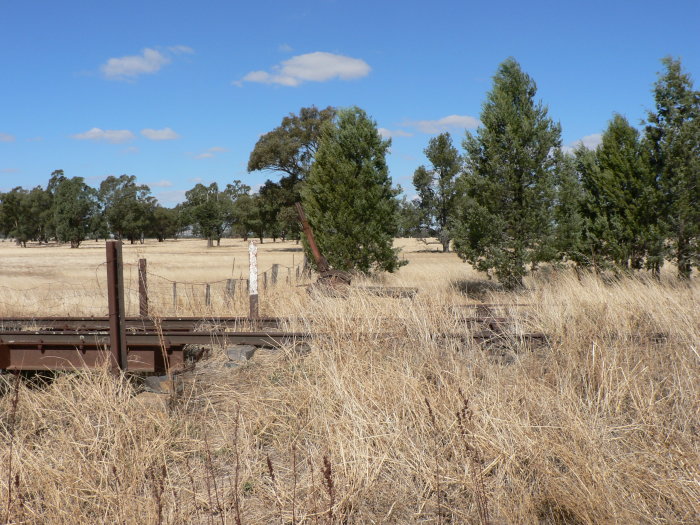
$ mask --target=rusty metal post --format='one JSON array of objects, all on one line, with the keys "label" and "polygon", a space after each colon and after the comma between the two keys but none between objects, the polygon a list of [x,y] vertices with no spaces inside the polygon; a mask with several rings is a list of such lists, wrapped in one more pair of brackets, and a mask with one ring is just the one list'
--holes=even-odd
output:
[{"label": "rusty metal post", "polygon": [[310,225],[307,220],[302,206],[299,202],[295,203],[295,204],[306,238],[315,260],[319,273],[327,271],[331,268],[326,258],[321,253],[315,241],[314,235]]},{"label": "rusty metal post", "polygon": [[127,354],[125,324],[123,270],[121,241],[107,241],[106,246],[107,280],[110,335],[110,347],[113,370],[127,370]]},{"label": "rusty metal post", "polygon": [[140,317],[145,318],[149,316],[149,301],[148,297],[147,274],[147,260],[143,258],[139,260],[139,313]]},{"label": "rusty metal post", "polygon": [[249,317],[256,320],[259,316],[258,285],[257,251],[257,247],[252,240],[249,245]]},{"label": "rusty metal post", "polygon": [[271,283],[273,286],[277,284],[279,268],[280,264],[274,264],[272,265],[271,274]]}]

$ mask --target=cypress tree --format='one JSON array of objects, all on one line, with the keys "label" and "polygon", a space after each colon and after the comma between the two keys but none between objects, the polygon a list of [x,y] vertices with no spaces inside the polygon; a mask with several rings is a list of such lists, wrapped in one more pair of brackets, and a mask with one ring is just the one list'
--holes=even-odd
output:
[{"label": "cypress tree", "polygon": [[553,202],[553,172],[556,162],[553,153],[560,145],[560,126],[547,117],[547,109],[539,102],[535,103],[536,85],[515,60],[510,57],[500,65],[494,79],[493,87],[484,104],[481,115],[482,125],[474,136],[468,132],[463,144],[466,151],[466,171],[460,178],[460,185],[465,196],[458,208],[453,230],[454,247],[459,256],[482,271],[494,269],[499,280],[508,288],[521,287],[527,264],[535,264],[552,258]]},{"label": "cypress tree", "polygon": [[334,268],[342,270],[358,270],[365,273],[376,271],[394,271],[401,265],[396,251],[393,247],[393,238],[397,231],[398,202],[392,189],[385,157],[391,140],[383,140],[379,134],[375,122],[361,109],[353,107],[338,111],[337,120],[324,126],[315,160],[302,191],[303,205],[321,251]]},{"label": "cypress tree", "polygon": [[647,144],[650,150],[652,168],[660,189],[659,209],[663,220],[663,230],[670,245],[668,255],[677,264],[679,278],[689,279],[693,267],[699,266],[700,236],[700,92],[694,90],[690,76],[682,71],[680,61],[667,57],[661,60],[666,69],[654,85],[655,111],[648,112],[646,131]]},{"label": "cypress tree", "polygon": [[647,245],[651,239],[650,229],[657,221],[653,205],[656,198],[655,181],[649,166],[648,155],[640,140],[638,131],[630,125],[626,119],[620,115],[615,115],[603,135],[601,144],[596,151],[598,166],[598,177],[590,179],[590,183],[599,185],[596,192],[600,200],[598,212],[606,216],[609,229],[608,236],[608,253],[613,262],[623,268],[641,269],[647,254]]}]

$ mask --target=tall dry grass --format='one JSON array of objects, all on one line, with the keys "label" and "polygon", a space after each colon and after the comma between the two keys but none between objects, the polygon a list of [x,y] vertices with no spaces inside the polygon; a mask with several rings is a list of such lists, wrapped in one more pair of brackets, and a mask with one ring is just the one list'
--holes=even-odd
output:
[{"label": "tall dry grass", "polygon": [[[421,292],[413,299],[383,299],[355,290],[345,299],[311,295],[293,284],[282,283],[262,297],[264,314],[295,315],[287,327],[317,333],[308,353],[289,348],[259,352],[249,363],[230,369],[221,347],[180,379],[176,394],[137,395],[137,381],[112,377],[106,372],[63,374],[43,386],[21,381],[14,410],[15,376],[6,375],[6,393],[0,400],[0,466],[0,515],[18,523],[644,523],[697,523],[700,512],[700,286],[633,278],[611,282],[561,271],[529,278],[527,290],[513,295],[479,284],[479,276],[450,255],[425,253],[407,244],[410,263],[398,275],[379,280],[392,285],[418,285]],[[434,334],[466,332],[455,306],[475,301],[458,290],[467,288],[486,301],[524,303],[530,306],[510,309],[512,336],[486,346]],[[545,344],[529,345],[517,334],[535,331],[548,335]]]}]

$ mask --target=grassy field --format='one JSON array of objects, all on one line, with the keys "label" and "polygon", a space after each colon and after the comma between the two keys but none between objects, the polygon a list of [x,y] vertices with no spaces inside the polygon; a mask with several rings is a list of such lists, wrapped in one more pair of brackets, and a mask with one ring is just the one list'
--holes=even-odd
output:
[{"label": "grassy field", "polygon": [[[508,294],[450,254],[436,253],[438,246],[398,239],[409,264],[394,275],[355,282],[347,299],[309,295],[295,275],[303,254],[294,243],[266,242],[259,247],[260,270],[281,264],[279,285],[261,290],[261,314],[295,316],[288,327],[318,333],[305,355],[291,349],[260,351],[245,365],[230,368],[222,348],[214,347],[209,357],[178,379],[171,394],[144,394],[134,378],[114,378],[105,371],[63,374],[43,386],[4,376],[5,393],[0,399],[0,522],[25,523],[557,523],[698,523],[700,513],[700,285],[675,283],[670,269],[659,282],[643,277],[603,282],[599,277],[546,268],[527,280],[527,290]],[[204,241],[184,240],[123,247],[130,313],[136,313],[136,263],[141,256],[148,260],[152,315],[246,315],[245,284],[239,280],[234,302],[225,301],[225,279],[246,279],[248,250],[241,240],[223,240],[220,248],[206,249]],[[0,315],[106,315],[104,243],[87,243],[78,250],[52,246],[22,248],[0,242]],[[491,346],[433,337],[434,333],[466,330],[458,321],[462,305],[481,301],[527,304],[503,311],[514,319],[509,337]],[[388,299],[366,295],[359,287],[369,284],[419,287],[415,299]],[[546,344],[528,345],[517,334],[534,331],[547,334]],[[204,283],[211,283],[212,305],[204,305]],[[173,304],[172,283],[177,282],[178,300]]]}]

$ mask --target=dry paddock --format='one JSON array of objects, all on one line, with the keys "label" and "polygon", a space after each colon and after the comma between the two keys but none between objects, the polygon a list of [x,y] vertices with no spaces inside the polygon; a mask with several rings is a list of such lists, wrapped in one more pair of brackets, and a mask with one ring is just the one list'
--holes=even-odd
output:
[{"label": "dry paddock", "polygon": [[[608,281],[547,268],[527,280],[526,291],[506,294],[452,254],[437,253],[438,246],[398,239],[408,264],[393,276],[355,283],[419,287],[415,299],[387,299],[353,291],[346,299],[307,294],[295,270],[302,256],[294,242],[266,242],[258,248],[261,271],[280,263],[279,283],[261,290],[261,314],[294,317],[287,326],[320,334],[303,355],[290,348],[260,352],[244,365],[231,366],[221,347],[176,380],[169,394],[144,394],[134,377],[115,378],[105,371],[60,374],[49,382],[18,380],[4,373],[0,415],[0,521],[15,523],[519,523],[698,523],[700,513],[700,285],[675,283],[670,269],[658,283],[645,276]],[[247,246],[239,240],[222,240],[222,247],[207,249],[203,241],[183,240],[124,247],[130,313],[136,313],[136,264],[140,257],[148,260],[152,316],[199,315],[203,318],[246,314]],[[77,250],[54,246],[19,247],[0,242],[0,315],[105,315],[104,243],[87,242]],[[462,330],[457,306],[481,301],[530,305],[507,309],[513,336],[488,346],[433,335]],[[516,334],[530,331],[546,333],[545,344],[527,345]],[[227,279],[237,279],[236,296],[228,302],[223,291]],[[203,302],[206,283],[212,287],[211,305]],[[180,292],[173,302],[172,283]]]}]

